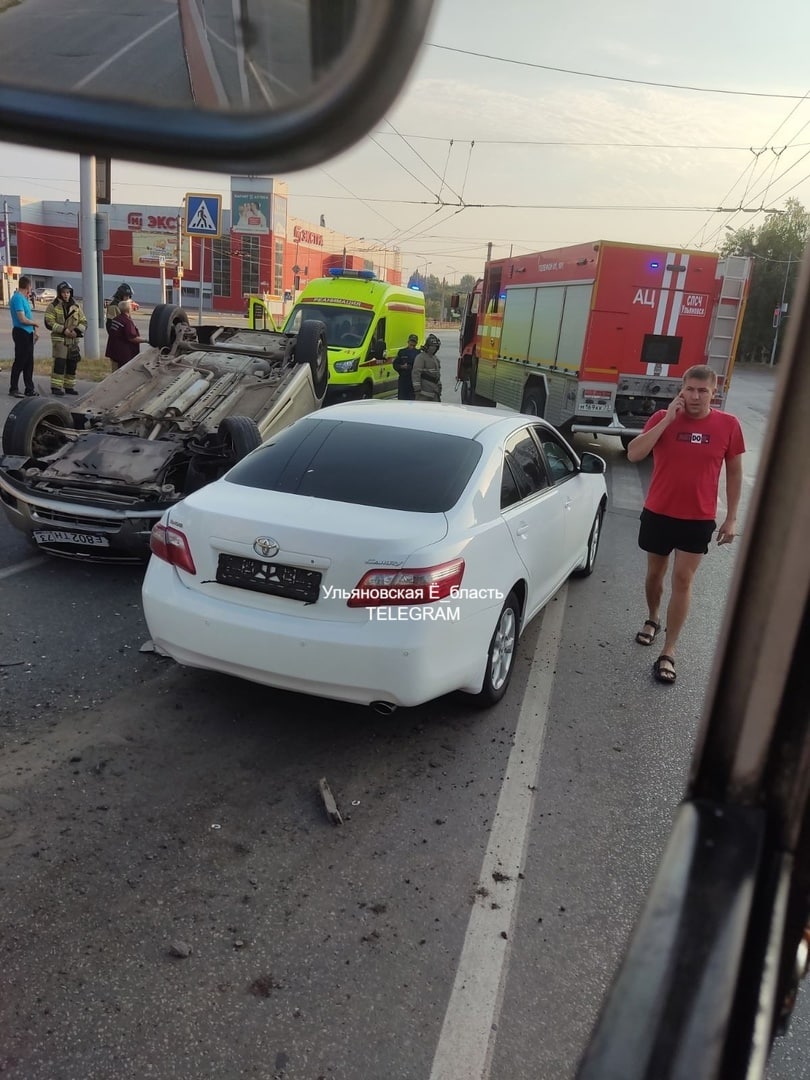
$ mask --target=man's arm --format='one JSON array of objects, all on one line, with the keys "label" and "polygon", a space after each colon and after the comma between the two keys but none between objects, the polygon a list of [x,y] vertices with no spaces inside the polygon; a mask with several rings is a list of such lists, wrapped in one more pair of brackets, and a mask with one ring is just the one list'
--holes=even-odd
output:
[{"label": "man's arm", "polygon": [[743,472],[742,455],[740,454],[725,461],[726,479],[726,496],[727,512],[725,520],[718,530],[717,539],[718,546],[732,542],[737,532],[737,515],[742,488]]},{"label": "man's arm", "polygon": [[424,355],[420,352],[414,362],[411,374],[412,385],[415,393],[421,392],[421,377],[424,366]]},{"label": "man's arm", "polygon": [[649,455],[664,432],[683,410],[685,406],[684,400],[679,394],[669,405],[664,416],[660,421],[647,431],[638,436],[631,441],[627,450],[627,458],[634,463],[641,461]]},{"label": "man's arm", "polygon": [[34,319],[30,318],[26,315],[22,306],[14,304],[13,306],[20,324],[25,325],[29,325],[37,328],[38,324]]}]

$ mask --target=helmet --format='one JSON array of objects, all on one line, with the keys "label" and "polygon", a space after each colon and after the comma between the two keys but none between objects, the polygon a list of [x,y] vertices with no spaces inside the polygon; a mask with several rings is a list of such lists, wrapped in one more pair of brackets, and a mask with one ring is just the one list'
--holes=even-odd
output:
[{"label": "helmet", "polygon": [[426,339],[425,344],[426,349],[432,346],[438,349],[441,344],[440,340],[437,336],[433,334],[429,334]]},{"label": "helmet", "polygon": [[131,287],[127,282],[122,282],[118,287],[114,295],[114,300],[119,301],[123,299],[131,299],[133,296],[133,292]]},{"label": "helmet", "polygon": [[71,284],[67,281],[61,281],[56,287],[57,298],[59,297],[62,291],[66,289],[69,290],[72,300],[73,294],[73,288]]}]

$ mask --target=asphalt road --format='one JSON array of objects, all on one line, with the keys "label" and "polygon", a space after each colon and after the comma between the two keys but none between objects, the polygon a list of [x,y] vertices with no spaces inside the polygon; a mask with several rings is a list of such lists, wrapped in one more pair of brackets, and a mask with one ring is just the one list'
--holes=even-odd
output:
[{"label": "asphalt road", "polygon": [[[0,520],[0,572],[3,621],[0,633],[0,904],[0,1072],[27,1080],[227,1080],[244,1077],[324,1080],[563,1080],[571,1076],[654,871],[685,781],[736,549],[715,547],[702,565],[672,689],[651,681],[651,653],[632,641],[644,613],[636,523],[650,469],[628,464],[618,442],[601,438],[596,447],[608,461],[610,502],[597,571],[590,579],[570,582],[523,638],[515,679],[499,708],[477,714],[456,696],[384,718],[367,710],[253,686],[227,677],[188,670],[140,649],[146,638],[136,569],[87,566],[41,557]],[[750,496],[773,389],[771,372],[737,371],[729,405],[742,420],[747,442],[743,512]],[[790,1034],[776,1046],[769,1080],[805,1077],[810,1031],[804,999]],[[316,789],[320,777],[327,777],[345,819],[340,827],[329,823]],[[446,400],[454,400],[455,333],[442,333]],[[0,379],[0,418],[11,404]]]}]

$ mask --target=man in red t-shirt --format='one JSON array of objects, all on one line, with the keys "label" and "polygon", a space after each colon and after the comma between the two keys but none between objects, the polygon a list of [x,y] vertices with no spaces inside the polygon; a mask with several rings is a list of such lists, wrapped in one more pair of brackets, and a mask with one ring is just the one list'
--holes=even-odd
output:
[{"label": "man in red t-shirt", "polygon": [[742,456],[746,448],[738,418],[710,408],[718,377],[710,367],[699,364],[686,371],[680,393],[665,410],[659,410],[648,421],[642,433],[630,442],[626,456],[635,463],[654,453],[653,476],[641,516],[638,545],[647,553],[648,563],[645,583],[648,617],[635,639],[640,644],[650,646],[660,628],[659,614],[670,554],[675,551],[663,651],[652,667],[657,680],[668,685],[676,681],[674,651],[689,609],[692,581],[716,527],[715,519],[721,466],[726,465],[726,517],[717,534],[718,545],[732,543],[737,531],[737,514],[742,486]]}]

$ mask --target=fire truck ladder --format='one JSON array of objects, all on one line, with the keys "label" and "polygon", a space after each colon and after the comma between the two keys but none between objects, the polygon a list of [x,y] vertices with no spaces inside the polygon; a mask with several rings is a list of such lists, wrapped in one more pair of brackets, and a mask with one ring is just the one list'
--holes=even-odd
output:
[{"label": "fire truck ladder", "polygon": [[737,338],[743,303],[747,292],[747,284],[751,269],[751,258],[736,256],[728,256],[718,263],[717,277],[721,279],[721,288],[717,305],[713,317],[707,345],[707,363],[717,373],[720,384],[724,389],[727,382],[733,351]]}]

